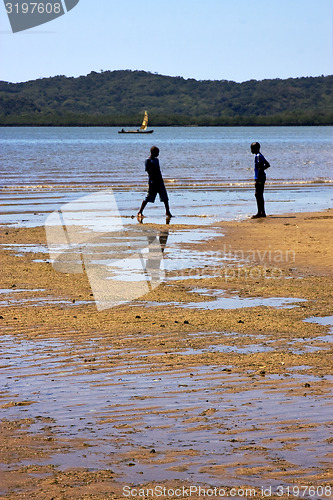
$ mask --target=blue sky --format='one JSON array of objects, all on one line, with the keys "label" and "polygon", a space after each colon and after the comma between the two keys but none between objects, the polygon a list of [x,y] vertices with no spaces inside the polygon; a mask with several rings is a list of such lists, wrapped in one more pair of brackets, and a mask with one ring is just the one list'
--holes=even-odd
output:
[{"label": "blue sky", "polygon": [[142,70],[186,78],[243,81],[255,79],[315,76],[332,74],[333,45],[332,39],[333,11],[333,0],[80,0],[77,6],[63,16],[39,27],[13,34],[2,1],[0,5],[0,80],[16,82],[57,75],[75,76],[84,75],[92,71],[125,69]]}]

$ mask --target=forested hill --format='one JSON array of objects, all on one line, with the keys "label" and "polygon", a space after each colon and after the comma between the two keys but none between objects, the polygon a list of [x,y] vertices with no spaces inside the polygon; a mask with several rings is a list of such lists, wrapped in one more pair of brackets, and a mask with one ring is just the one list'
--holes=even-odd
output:
[{"label": "forested hill", "polygon": [[99,125],[138,126],[141,122],[144,110],[148,109],[150,126],[167,125],[308,125],[333,124],[333,76],[280,79],[258,81],[252,80],[242,83],[237,83],[230,81],[200,81],[178,77],[169,77],[142,71],[97,71],[77,78],[60,76],[19,83],[0,82],[0,125]]}]

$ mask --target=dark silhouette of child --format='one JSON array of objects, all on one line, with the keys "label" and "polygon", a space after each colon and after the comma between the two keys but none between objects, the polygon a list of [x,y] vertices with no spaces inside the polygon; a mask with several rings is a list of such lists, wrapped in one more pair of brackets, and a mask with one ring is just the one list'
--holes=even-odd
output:
[{"label": "dark silhouette of child", "polygon": [[266,217],[263,192],[264,194],[264,187],[266,179],[266,175],[265,170],[270,167],[270,164],[260,152],[260,144],[257,142],[253,142],[251,145],[251,153],[255,155],[255,164],[254,168],[255,176],[255,195],[257,203],[257,214],[251,217],[256,218]]},{"label": "dark silhouette of child", "polygon": [[159,194],[161,202],[164,202],[167,217],[170,218],[172,217],[169,207],[168,195],[166,190],[161,172],[158,158],[159,150],[156,146],[152,146],[150,150],[150,156],[145,162],[145,169],[148,174],[149,178],[149,183],[148,192],[146,198],[144,199],[137,215],[140,220],[143,216],[143,211],[148,202],[154,203],[157,194]]}]

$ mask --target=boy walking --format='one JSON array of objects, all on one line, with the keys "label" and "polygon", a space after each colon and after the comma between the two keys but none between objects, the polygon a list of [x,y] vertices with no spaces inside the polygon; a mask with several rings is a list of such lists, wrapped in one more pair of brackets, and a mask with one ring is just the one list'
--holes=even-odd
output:
[{"label": "boy walking", "polygon": [[149,185],[148,192],[146,197],[143,201],[137,216],[139,220],[143,218],[143,211],[148,202],[154,203],[157,194],[159,194],[161,202],[164,202],[166,213],[167,218],[171,218],[172,216],[169,208],[169,204],[167,192],[164,183],[162,175],[160,169],[158,157],[159,153],[159,148],[152,146],[150,150],[150,156],[145,162],[145,169],[148,174],[149,178]]},{"label": "boy walking", "polygon": [[266,217],[264,202],[264,197],[263,195],[264,191],[264,187],[266,179],[266,175],[265,170],[270,167],[270,164],[260,152],[260,144],[257,142],[253,142],[251,145],[251,153],[255,155],[255,164],[254,168],[255,176],[255,195],[257,203],[257,214],[252,216],[252,218],[257,218]]}]

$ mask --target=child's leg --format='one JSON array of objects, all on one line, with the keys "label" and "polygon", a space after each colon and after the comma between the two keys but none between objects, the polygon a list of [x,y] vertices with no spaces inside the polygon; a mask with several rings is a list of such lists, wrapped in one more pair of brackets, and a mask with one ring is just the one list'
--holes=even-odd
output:
[{"label": "child's leg", "polygon": [[255,184],[255,196],[257,204],[257,211],[256,215],[253,216],[253,218],[260,217],[260,203],[259,199],[260,197],[259,190],[257,182]]},{"label": "child's leg", "polygon": [[264,195],[264,183],[262,183],[261,186],[259,200],[259,205],[258,207],[260,216],[263,217],[267,216],[266,215],[265,212]]},{"label": "child's leg", "polygon": [[166,201],[164,201],[166,212],[166,216],[171,217],[172,217],[172,215],[169,208],[169,203],[167,199]]},{"label": "child's leg", "polygon": [[264,199],[263,195],[264,189],[264,183],[260,182],[256,182],[255,187],[255,195],[257,203],[257,213],[255,217],[264,217],[267,215],[265,214]]},{"label": "child's leg", "polygon": [[146,205],[147,205],[147,201],[145,199],[142,203],[142,204],[137,215],[140,216],[144,215],[143,214],[143,211]]}]

